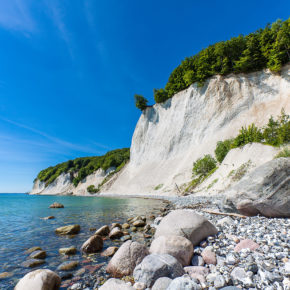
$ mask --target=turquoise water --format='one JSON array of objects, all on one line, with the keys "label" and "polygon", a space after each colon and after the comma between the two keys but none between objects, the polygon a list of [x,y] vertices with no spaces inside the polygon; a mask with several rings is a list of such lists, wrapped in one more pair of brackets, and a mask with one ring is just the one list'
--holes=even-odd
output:
[{"label": "turquoise water", "polygon": [[[22,267],[21,263],[25,261],[28,256],[25,252],[28,248],[35,246],[39,246],[47,252],[46,263],[38,268],[47,268],[54,270],[66,259],[58,254],[58,249],[62,247],[75,246],[79,249],[84,241],[86,241],[92,234],[90,227],[98,228],[103,225],[107,224],[109,225],[113,222],[125,222],[128,217],[139,215],[147,215],[158,213],[160,208],[164,206],[163,202],[158,200],[131,198],[80,197],[72,196],[32,196],[24,194],[0,194],[0,274],[7,271],[13,275],[8,278],[0,280],[0,289],[12,289],[18,279],[31,270]],[[79,224],[81,227],[81,232],[73,238],[58,236],[54,233],[55,228],[69,224]],[[65,209],[48,209],[49,205],[56,201],[65,205]],[[104,259],[97,253],[93,260],[92,264],[104,262]],[[77,255],[71,257],[70,259],[80,261],[84,259],[78,251]],[[104,249],[113,244],[115,242],[105,240]],[[57,218],[50,220],[43,220],[40,218],[52,215]]]}]

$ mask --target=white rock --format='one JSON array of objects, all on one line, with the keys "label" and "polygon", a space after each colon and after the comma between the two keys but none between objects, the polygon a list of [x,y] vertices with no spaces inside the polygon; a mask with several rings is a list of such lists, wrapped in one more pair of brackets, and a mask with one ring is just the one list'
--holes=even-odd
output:
[{"label": "white rock", "polygon": [[130,285],[129,285],[125,282],[121,280],[113,278],[111,278],[102,285],[99,289],[100,290],[136,290],[135,288]]}]

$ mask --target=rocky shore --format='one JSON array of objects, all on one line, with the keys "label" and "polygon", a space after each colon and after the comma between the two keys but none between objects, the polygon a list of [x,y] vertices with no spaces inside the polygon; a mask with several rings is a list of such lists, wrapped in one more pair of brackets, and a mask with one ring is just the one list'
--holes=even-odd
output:
[{"label": "rocky shore", "polygon": [[[27,289],[22,285],[39,285],[40,281],[48,280],[52,285],[50,289],[96,289],[104,290],[109,289],[151,289],[155,290],[170,289],[268,289],[290,289],[289,232],[289,219],[285,218],[247,217],[240,215],[229,215],[221,210],[221,199],[217,197],[166,197],[170,202],[160,212],[160,216],[132,217],[122,224],[114,223],[104,226],[96,231],[82,246],[83,253],[89,258],[91,254],[97,252],[106,257],[108,262],[96,265],[88,272],[81,269],[73,272],[75,265],[65,262],[62,269],[68,269],[57,273],[46,270],[37,270],[26,275],[16,286],[17,290]],[[108,238],[116,241],[116,247],[110,247],[103,251],[103,246]]]}]

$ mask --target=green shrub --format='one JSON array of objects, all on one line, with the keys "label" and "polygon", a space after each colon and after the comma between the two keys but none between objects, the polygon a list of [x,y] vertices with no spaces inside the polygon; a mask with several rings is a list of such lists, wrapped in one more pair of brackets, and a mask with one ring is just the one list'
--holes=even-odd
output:
[{"label": "green shrub", "polygon": [[135,99],[135,103],[136,107],[142,111],[146,109],[147,107],[148,100],[141,95],[135,94],[134,99]]},{"label": "green shrub", "polygon": [[222,162],[227,154],[230,150],[231,149],[231,145],[233,141],[232,139],[228,139],[223,141],[218,141],[217,146],[216,144],[215,154],[216,158],[219,163],[223,163]]},{"label": "green shrub", "polygon": [[166,101],[166,100],[170,98],[169,97],[167,91],[163,89],[154,89],[154,98],[156,103],[162,103]]},{"label": "green shrub", "polygon": [[215,159],[210,155],[208,155],[210,154],[206,155],[202,158],[199,158],[193,165],[193,174],[199,176],[204,177],[213,170],[216,169],[217,163]]},{"label": "green shrub", "polygon": [[243,146],[249,143],[256,142],[261,142],[263,139],[263,135],[260,129],[259,129],[254,125],[256,124],[252,124],[249,126],[244,128],[243,126],[238,135],[233,141],[231,145],[231,148],[235,148]]},{"label": "green shrub", "polygon": [[154,189],[154,190],[158,190],[163,187],[163,184],[161,184],[157,185]]},{"label": "green shrub", "polygon": [[290,148],[288,147],[287,149],[287,147],[283,149],[274,157],[277,158],[286,157],[290,157]]},{"label": "green shrub", "polygon": [[93,185],[91,185],[87,187],[87,191],[92,194],[92,193],[96,193],[99,192],[99,188],[95,188],[95,186]]}]

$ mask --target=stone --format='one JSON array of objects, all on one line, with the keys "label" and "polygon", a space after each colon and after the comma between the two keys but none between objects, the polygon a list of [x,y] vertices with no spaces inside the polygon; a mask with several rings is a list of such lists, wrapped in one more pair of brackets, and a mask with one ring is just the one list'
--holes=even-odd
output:
[{"label": "stone", "polygon": [[80,230],[80,226],[77,224],[73,225],[71,225],[60,227],[55,230],[55,233],[59,235],[69,235],[78,234]]},{"label": "stone", "polygon": [[134,289],[141,290],[145,290],[146,286],[144,283],[138,282],[134,284],[133,287]]},{"label": "stone", "polygon": [[209,269],[205,267],[201,266],[190,266],[188,267],[184,267],[184,269],[185,273],[186,273],[191,276],[193,274],[198,274],[204,276],[208,275],[209,273]]},{"label": "stone", "polygon": [[238,254],[230,253],[226,256],[226,258],[225,262],[229,265],[234,265],[238,263],[239,261],[239,259],[237,255]]},{"label": "stone", "polygon": [[112,278],[111,278],[102,285],[99,289],[100,290],[135,290],[135,288],[134,288],[126,283],[127,282],[118,279]]},{"label": "stone", "polygon": [[53,216],[49,216],[45,217],[41,218],[41,219],[46,220],[55,219],[55,217]]},{"label": "stone", "polygon": [[285,271],[285,272],[288,276],[290,273],[290,262],[288,262],[290,261],[286,262],[284,267]]},{"label": "stone", "polygon": [[123,242],[125,242],[132,239],[130,235],[126,235],[120,238],[122,239],[119,239]]},{"label": "stone", "polygon": [[209,236],[217,234],[217,229],[207,219],[202,216],[197,214],[193,210],[181,209],[172,211],[164,217],[158,226],[155,234],[155,238],[162,236],[169,236],[171,235],[182,236],[186,238],[192,242],[193,246],[197,245],[203,240]]},{"label": "stone", "polygon": [[241,241],[235,246],[234,250],[235,252],[239,252],[243,249],[250,249],[252,251],[257,250],[255,249],[259,248],[259,244],[258,244],[253,241],[249,239],[245,239]]},{"label": "stone", "polygon": [[119,229],[121,228],[116,227],[112,229],[109,234],[109,238],[112,239],[117,239],[123,236],[123,232]]},{"label": "stone", "polygon": [[0,280],[8,278],[14,275],[13,274],[12,272],[3,272],[1,273],[0,274]]},{"label": "stone", "polygon": [[230,275],[234,283],[241,283],[244,285],[242,286],[250,287],[254,286],[253,282],[250,277],[248,277],[244,269],[239,267],[237,267],[233,269]]},{"label": "stone", "polygon": [[145,256],[149,254],[148,249],[143,245],[137,242],[132,242],[134,241],[129,240],[122,245],[115,254],[110,261],[106,269],[107,272],[111,274],[115,277],[122,278],[120,277],[132,275],[134,268],[142,261]]},{"label": "stone", "polygon": [[143,227],[147,224],[142,220],[135,220],[137,221],[133,222],[133,226],[138,227]]},{"label": "stone", "polygon": [[215,280],[214,281],[214,287],[218,289],[224,287],[226,284],[226,282],[223,276],[221,275],[217,275]]},{"label": "stone", "polygon": [[95,236],[92,236],[82,245],[81,250],[82,252],[87,253],[96,253],[102,250],[103,246],[103,241],[102,237],[98,235],[93,235]]},{"label": "stone", "polygon": [[23,267],[27,268],[31,268],[36,267],[45,263],[46,262],[42,259],[30,259],[26,261],[21,264]]},{"label": "stone", "polygon": [[76,254],[77,250],[76,247],[72,246],[71,247],[65,248],[60,248],[59,251],[60,254],[68,255],[72,255]]},{"label": "stone", "polygon": [[135,282],[140,282],[145,283],[147,287],[151,287],[158,278],[163,277],[168,277],[172,279],[176,278],[183,275],[184,271],[181,264],[179,263],[177,259],[167,254],[151,254],[146,256],[140,264],[136,266],[135,271],[134,269],[133,275]]},{"label": "stone", "polygon": [[111,228],[112,229],[118,227],[116,228],[122,229],[122,225],[118,223],[112,223]]},{"label": "stone", "polygon": [[32,254],[30,253],[34,252],[38,250],[42,250],[42,248],[37,246],[35,247],[33,247],[25,251],[26,254]]},{"label": "stone", "polygon": [[217,261],[216,256],[212,249],[213,248],[209,246],[207,247],[202,251],[201,255],[203,259],[206,264],[211,265],[209,264],[216,265],[217,263]]},{"label": "stone", "polygon": [[166,290],[197,290],[202,289],[200,286],[188,277],[177,277],[179,278],[175,278],[170,284]]},{"label": "stone", "polygon": [[137,228],[136,227],[132,227],[131,230],[132,232],[136,232],[137,230]]},{"label": "stone", "polygon": [[225,192],[226,197],[223,204],[225,210],[232,211],[237,211],[245,215],[252,216],[259,214],[268,217],[290,217],[290,158],[277,158],[279,159],[274,159],[263,164],[244,176],[238,183]]},{"label": "stone", "polygon": [[162,278],[158,278],[155,282],[152,288],[152,290],[166,290],[170,284],[172,280],[173,279],[171,279],[167,277],[160,277]]},{"label": "stone", "polygon": [[79,264],[78,261],[67,261],[58,266],[57,270],[62,271],[68,271],[76,268],[78,265]]},{"label": "stone", "polygon": [[108,225],[105,225],[103,226],[96,231],[95,234],[96,235],[102,236],[106,236],[110,233],[110,229]]},{"label": "stone", "polygon": [[119,247],[115,247],[114,246],[107,248],[102,254],[101,252],[101,256],[107,257],[111,257],[117,252],[118,248]]},{"label": "stone", "polygon": [[59,289],[59,288],[61,284],[61,279],[57,274],[50,270],[46,269],[40,269],[28,273],[21,279],[20,279],[15,288],[15,290],[27,290],[31,289],[36,290],[54,290]]},{"label": "stone", "polygon": [[55,202],[48,207],[50,208],[64,208],[64,205],[60,203],[56,202]]},{"label": "stone", "polygon": [[220,289],[221,290],[240,290],[242,289],[234,286],[227,286]]},{"label": "stone", "polygon": [[122,226],[122,229],[129,229],[130,228],[130,224],[126,223],[125,222]]},{"label": "stone", "polygon": [[205,262],[204,264],[204,261],[202,257],[198,255],[194,255],[192,258],[191,263],[192,266],[204,266]]},{"label": "stone", "polygon": [[190,263],[193,253],[193,246],[191,242],[187,239],[181,236],[160,236],[154,240],[151,245],[150,249],[150,253],[153,254],[168,254],[176,258],[182,265],[183,266],[188,266]]},{"label": "stone", "polygon": [[223,218],[219,220],[218,219],[217,226],[225,227],[223,226],[227,225],[228,225],[228,226],[233,224],[234,222],[234,220],[230,217],[228,216]]},{"label": "stone", "polygon": [[46,257],[46,252],[41,250],[37,250],[33,252],[32,252],[29,257],[33,259],[45,259]]}]

